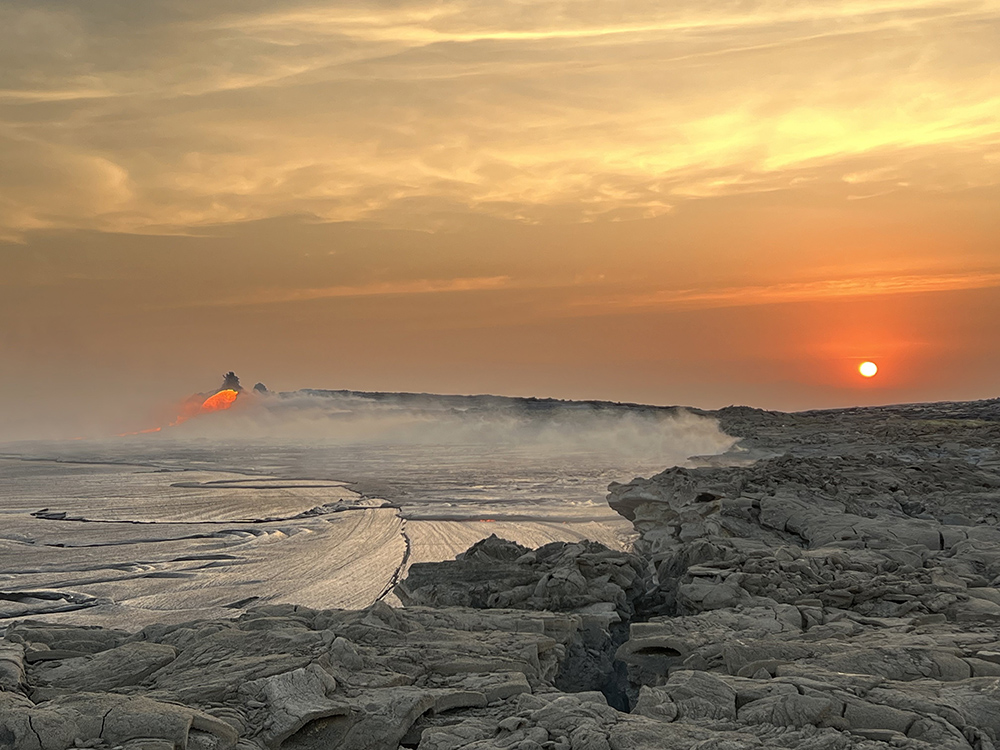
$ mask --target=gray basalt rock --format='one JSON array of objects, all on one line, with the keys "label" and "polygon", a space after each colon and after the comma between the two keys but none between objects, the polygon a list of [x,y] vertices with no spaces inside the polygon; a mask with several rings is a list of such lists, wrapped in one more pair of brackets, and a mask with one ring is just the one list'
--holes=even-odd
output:
[{"label": "gray basalt rock", "polygon": [[138,684],[176,658],[177,650],[170,645],[144,642],[133,642],[86,656],[37,662],[31,669],[33,683],[40,686],[50,686],[67,690],[107,691],[117,688]]},{"label": "gray basalt rock", "polygon": [[[79,746],[80,741],[94,747],[96,742],[103,742],[105,746],[119,746],[125,743],[150,742],[164,744],[183,750],[228,750],[236,746],[238,734],[231,726],[203,712],[182,706],[156,701],[144,697],[82,692],[64,696],[36,705],[26,698],[7,693],[0,693],[0,747],[22,750],[62,750]],[[190,743],[193,734],[197,739],[197,748]]]},{"label": "gray basalt rock", "polygon": [[259,737],[267,748],[278,748],[287,739],[309,723],[330,717],[349,715],[350,705],[344,700],[337,702],[330,699],[337,686],[335,679],[314,663],[307,667],[241,684],[238,688],[241,704],[258,710],[247,712],[249,716],[260,716],[259,724],[263,727]]},{"label": "gray basalt rock", "polygon": [[25,692],[27,687],[25,672],[25,657],[23,645],[16,643],[6,643],[0,642],[0,691],[7,692]]},{"label": "gray basalt rock", "polygon": [[710,673],[695,671],[678,671],[673,674],[668,682],[661,688],[645,689],[636,708],[636,713],[670,721],[680,718],[691,719],[735,720],[737,715],[737,691],[722,679]]},{"label": "gray basalt rock", "polygon": [[29,620],[16,622],[8,628],[5,637],[5,641],[24,644],[27,650],[35,650],[39,649],[69,651],[79,654],[92,654],[119,646],[128,638],[129,634],[123,631],[90,626],[57,625]]},{"label": "gray basalt rock", "polygon": [[[491,535],[452,561],[414,565],[395,591],[406,606],[464,606],[485,609],[512,608],[573,613],[576,637],[567,639],[555,683],[558,688],[570,690],[602,690],[608,695],[623,694],[623,673],[616,668],[613,656],[626,631],[618,625],[634,616],[636,601],[645,591],[644,564],[635,556],[611,550],[597,543],[552,543],[533,551]],[[625,708],[623,696],[615,704]]]},{"label": "gray basalt rock", "polygon": [[[466,710],[489,710],[537,690],[551,690],[562,657],[581,626],[580,616],[523,610],[395,609],[379,604],[361,612],[260,607],[233,621],[207,621],[146,628],[121,644],[90,655],[38,662],[19,672],[22,644],[4,643],[11,667],[0,709],[0,746],[67,749],[76,741],[138,747],[163,745],[182,750],[222,750],[239,745],[246,750],[301,750],[335,747],[396,750],[418,719]],[[37,645],[59,640],[41,624],[34,624],[31,642]],[[45,729],[36,743],[31,729]],[[22,686],[35,701],[16,691]]]},{"label": "gray basalt rock", "polygon": [[494,535],[479,542],[453,561],[413,564],[407,576],[395,589],[397,596],[407,605],[472,607],[477,608],[507,608],[560,611],[616,612],[621,619],[629,619],[634,611],[634,600],[644,591],[643,580],[644,563],[633,555],[614,551],[594,542],[567,543],[555,542],[532,551]]},{"label": "gray basalt rock", "polygon": [[78,723],[79,716],[73,712],[65,711],[50,707],[37,707],[27,698],[16,693],[0,692],[0,748],[7,750],[62,750],[72,746],[74,739],[81,735]]}]

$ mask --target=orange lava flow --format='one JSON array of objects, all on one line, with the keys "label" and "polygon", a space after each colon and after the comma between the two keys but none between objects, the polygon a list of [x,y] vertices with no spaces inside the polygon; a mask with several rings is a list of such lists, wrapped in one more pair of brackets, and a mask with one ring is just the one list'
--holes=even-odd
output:
[{"label": "orange lava flow", "polygon": [[238,397],[238,392],[234,390],[223,390],[218,392],[204,401],[201,406],[200,412],[203,413],[229,409]]},{"label": "orange lava flow", "polygon": [[193,417],[207,413],[229,409],[238,398],[238,391],[227,389],[218,392],[201,402],[189,400],[182,408],[182,412],[169,426],[174,427]]},{"label": "orange lava flow", "polygon": [[[179,408],[180,412],[174,421],[169,423],[168,427],[174,427],[192,418],[204,414],[229,409],[237,400],[239,394],[236,390],[224,389],[203,400],[198,396],[193,396],[181,404]],[[159,432],[163,429],[160,426],[141,430],[119,433],[119,437],[131,436]]]},{"label": "orange lava flow", "polygon": [[[136,435],[160,432],[162,428],[160,427],[150,428],[141,430],[118,433],[117,436],[120,437],[132,436]],[[84,438],[72,438],[75,440]]]}]

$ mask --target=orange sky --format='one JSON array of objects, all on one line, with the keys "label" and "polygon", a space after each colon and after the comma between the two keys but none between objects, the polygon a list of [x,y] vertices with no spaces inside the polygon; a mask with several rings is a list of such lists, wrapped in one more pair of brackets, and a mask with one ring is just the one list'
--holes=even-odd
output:
[{"label": "orange sky", "polygon": [[[736,403],[783,409],[1000,396],[1000,16],[999,2],[615,2],[283,3],[171,0],[155,4],[10,0],[0,9],[0,437],[59,433],[124,418],[150,405],[212,388],[227,369],[281,391],[302,387],[436,391],[613,399],[715,407]],[[856,376],[856,365],[868,357],[882,368],[870,382]]]}]

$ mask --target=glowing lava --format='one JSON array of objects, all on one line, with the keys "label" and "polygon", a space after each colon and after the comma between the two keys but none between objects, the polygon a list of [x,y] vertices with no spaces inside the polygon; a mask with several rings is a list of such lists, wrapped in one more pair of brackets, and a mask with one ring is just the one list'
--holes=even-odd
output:
[{"label": "glowing lava", "polygon": [[859,365],[858,369],[861,375],[866,378],[872,378],[878,371],[878,367],[874,362],[866,361]]},{"label": "glowing lava", "polygon": [[169,426],[176,426],[193,417],[208,413],[229,409],[236,401],[239,395],[238,391],[231,389],[223,389],[214,394],[203,401],[189,400],[182,406],[181,412]]},{"label": "glowing lava", "polygon": [[[232,373],[228,373],[221,389],[210,396],[205,398],[199,394],[191,396],[176,407],[176,418],[166,426],[175,427],[195,417],[210,413],[229,409],[238,400],[241,390],[238,378]],[[129,432],[119,433],[120,437],[157,432],[162,431],[160,426],[147,429]],[[230,384],[236,387],[225,387]]]},{"label": "glowing lava", "polygon": [[204,401],[201,406],[200,413],[210,412],[229,409],[239,396],[237,390],[226,389],[218,392]]}]

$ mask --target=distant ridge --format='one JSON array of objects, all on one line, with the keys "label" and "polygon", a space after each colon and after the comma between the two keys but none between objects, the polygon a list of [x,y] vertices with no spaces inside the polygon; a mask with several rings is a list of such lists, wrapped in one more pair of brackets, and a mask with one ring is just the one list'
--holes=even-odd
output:
[{"label": "distant ridge", "polygon": [[503,396],[487,394],[466,395],[419,392],[373,392],[342,389],[301,389],[274,394],[281,398],[291,398],[298,394],[322,397],[346,397],[411,406],[426,405],[439,405],[457,408],[522,406],[527,409],[542,411],[560,409],[587,408],[597,410],[672,413],[683,411],[703,416],[730,418],[742,415],[770,415],[774,417],[785,417],[818,415],[897,416],[916,419],[926,419],[932,411],[937,418],[1000,420],[1000,398],[960,401],[917,402],[885,405],[855,406],[787,412],[742,405],[732,405],[713,410],[681,405],[659,405],[591,399],[579,400],[536,397]]},{"label": "distant ridge", "polygon": [[521,406],[528,410],[584,409],[615,411],[634,411],[675,413],[681,410],[707,414],[711,413],[679,406],[661,406],[635,403],[598,400],[570,400],[550,398],[503,396],[484,394],[468,395],[400,392],[372,392],[348,390],[316,389],[303,389],[296,391],[277,393],[279,398],[289,398],[299,394],[322,397],[346,397],[411,406],[426,406],[437,405],[455,408],[488,408]]}]

